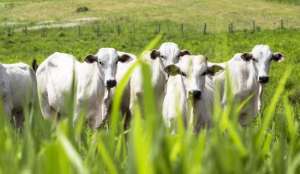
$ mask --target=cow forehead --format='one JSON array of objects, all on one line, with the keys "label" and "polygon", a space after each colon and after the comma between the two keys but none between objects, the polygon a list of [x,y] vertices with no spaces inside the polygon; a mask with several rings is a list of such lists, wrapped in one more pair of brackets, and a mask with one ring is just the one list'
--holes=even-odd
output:
[{"label": "cow forehead", "polygon": [[178,45],[175,43],[169,42],[165,42],[167,43],[163,43],[160,47],[159,50],[161,55],[168,56],[176,56],[178,55],[180,51]]},{"label": "cow forehead", "polygon": [[116,50],[117,49],[111,48],[103,48],[99,49],[99,50],[96,55],[97,55],[98,59],[103,60],[101,61],[105,60],[110,61],[117,60],[118,58],[118,54]]},{"label": "cow forehead", "polygon": [[180,66],[181,66],[183,70],[188,71],[193,71],[191,70],[197,71],[207,67],[207,61],[205,57],[201,55],[186,55],[180,58]]},{"label": "cow forehead", "polygon": [[260,60],[268,59],[271,58],[272,54],[271,48],[267,45],[256,45],[252,50],[251,52],[254,58],[255,58],[259,61]]}]

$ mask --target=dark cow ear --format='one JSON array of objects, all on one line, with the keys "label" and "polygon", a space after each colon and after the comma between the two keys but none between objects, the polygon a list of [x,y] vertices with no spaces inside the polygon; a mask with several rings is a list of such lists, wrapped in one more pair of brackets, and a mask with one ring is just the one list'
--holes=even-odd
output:
[{"label": "dark cow ear", "polygon": [[38,67],[37,60],[35,59],[33,59],[32,64],[32,68],[35,72],[36,71]]},{"label": "dark cow ear", "polygon": [[216,74],[218,72],[225,69],[222,69],[224,68],[218,65],[213,65],[209,67],[208,66],[206,73],[208,75],[212,75],[212,76]]},{"label": "dark cow ear", "polygon": [[184,50],[180,51],[180,52],[178,56],[181,57],[187,55],[191,55],[191,53],[187,50]]},{"label": "dark cow ear", "polygon": [[121,57],[120,55],[118,60],[123,63],[128,61],[131,60],[131,56],[127,54],[122,54]]},{"label": "dark cow ear", "polygon": [[97,62],[97,58],[98,59],[96,56],[92,55],[88,55],[85,59],[84,61],[87,63],[92,63]]},{"label": "dark cow ear", "polygon": [[152,50],[150,54],[150,58],[153,59],[155,59],[160,56],[160,52],[156,50]]},{"label": "dark cow ear", "polygon": [[272,60],[279,62],[283,61],[284,60],[284,56],[280,53],[274,53],[272,56]]},{"label": "dark cow ear", "polygon": [[251,61],[249,60],[253,59],[253,55],[250,53],[243,53],[241,56],[241,58],[245,61]]}]

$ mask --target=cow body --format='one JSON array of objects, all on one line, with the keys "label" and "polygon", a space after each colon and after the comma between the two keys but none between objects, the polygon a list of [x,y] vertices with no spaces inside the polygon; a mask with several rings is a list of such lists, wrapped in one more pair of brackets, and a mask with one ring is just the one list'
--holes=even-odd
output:
[{"label": "cow body", "polygon": [[[38,94],[39,92],[40,105],[42,113],[45,118],[51,118],[57,116],[69,114],[73,103],[68,102],[71,98],[73,94],[76,99],[75,106],[75,113],[74,120],[76,120],[81,111],[85,111],[91,127],[96,128],[100,125],[102,117],[101,104],[104,93],[103,74],[99,68],[97,63],[82,63],[77,61],[74,56],[63,53],[54,53],[47,58],[39,67],[37,70]],[[74,94],[72,92],[74,86]]]},{"label": "cow body", "polygon": [[181,116],[186,125],[189,121],[194,122],[195,130],[199,131],[201,127],[208,126],[210,125],[211,114],[213,105],[213,97],[214,87],[211,75],[212,75],[220,69],[207,66],[207,58],[201,55],[193,56],[187,55],[182,57],[176,65],[172,68],[168,68],[167,72],[172,71],[173,76],[172,74],[168,79],[166,90],[166,93],[163,104],[163,113],[164,119],[167,124],[170,128],[173,124],[172,124],[177,116]]},{"label": "cow body", "polygon": [[36,79],[35,74],[32,68],[25,64],[21,63],[15,64],[0,64],[0,94],[3,101],[5,111],[7,115],[11,116],[11,118],[15,123],[16,127],[21,127],[24,120],[24,111],[27,107],[35,104],[36,100]]},{"label": "cow body", "polygon": [[[151,78],[151,82],[154,92],[156,99],[156,105],[159,111],[161,111],[163,100],[165,93],[165,89],[167,81],[168,75],[165,70],[168,66],[172,66],[177,63],[180,57],[190,53],[185,50],[180,50],[177,44],[172,42],[166,42],[162,43],[158,50],[153,50],[145,53],[142,57],[142,61],[147,64],[150,68]],[[135,103],[142,103],[143,93],[143,81],[144,81],[140,67],[136,69],[133,75],[131,82],[132,89],[131,90],[131,111]]]},{"label": "cow body", "polygon": [[[67,102],[71,99],[73,95],[76,96],[74,122],[77,120],[80,113],[85,111],[90,127],[94,128],[98,128],[103,122],[106,119],[108,111],[108,101],[110,101],[110,92],[111,88],[115,87],[117,83],[116,76],[118,62],[126,62],[130,57],[126,54],[122,54],[118,52],[113,48],[102,48],[94,55],[88,55],[85,59],[83,63],[77,61],[73,55],[62,53],[55,53],[48,57],[39,67],[37,71],[38,91],[39,93],[40,103],[44,117],[49,118],[54,116],[67,115],[70,108],[70,103]],[[74,95],[72,93],[73,89],[74,86]]]},{"label": "cow body", "polygon": [[[227,62],[222,63],[223,67],[226,66],[229,71],[229,75],[232,87],[233,97],[234,102],[241,102],[250,99],[242,110],[241,110],[239,119],[242,125],[246,125],[250,121],[257,115],[261,108],[261,100],[263,89],[264,84],[268,83],[269,77],[269,68],[272,61],[280,62],[284,59],[281,53],[272,53],[270,47],[266,45],[256,45],[252,50],[249,57],[245,59],[244,54],[239,53],[235,55],[232,59]],[[228,96],[226,96],[226,75],[227,74],[223,73],[215,77],[215,81],[220,84],[221,95],[223,106],[227,104]]]}]

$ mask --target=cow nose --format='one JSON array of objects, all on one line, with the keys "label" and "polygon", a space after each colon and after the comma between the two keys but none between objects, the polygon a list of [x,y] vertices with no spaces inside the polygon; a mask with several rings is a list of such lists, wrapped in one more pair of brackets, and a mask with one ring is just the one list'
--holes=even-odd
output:
[{"label": "cow nose", "polygon": [[189,95],[192,97],[194,98],[192,99],[199,100],[201,99],[201,91],[199,90],[191,90],[193,91],[189,91]]},{"label": "cow nose", "polygon": [[269,81],[269,77],[267,76],[261,76],[263,77],[259,77],[259,82],[263,84],[267,83]]},{"label": "cow nose", "polygon": [[116,86],[117,83],[116,80],[109,80],[106,82],[106,85],[108,88],[112,88]]}]

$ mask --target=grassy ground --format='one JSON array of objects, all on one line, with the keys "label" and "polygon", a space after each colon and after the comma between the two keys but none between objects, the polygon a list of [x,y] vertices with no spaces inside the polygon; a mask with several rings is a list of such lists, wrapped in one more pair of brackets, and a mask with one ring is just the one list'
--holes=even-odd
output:
[{"label": "grassy ground", "polygon": [[[38,112],[34,112],[26,117],[26,127],[21,134],[11,128],[0,108],[0,150],[0,173],[129,173],[299,173],[300,146],[298,125],[300,113],[299,109],[300,99],[300,32],[296,30],[289,30],[263,31],[252,33],[248,32],[208,34],[204,36],[197,26],[192,25],[181,32],[180,25],[169,22],[169,25],[161,25],[161,31],[167,32],[157,44],[164,41],[175,41],[183,48],[189,49],[192,53],[208,55],[210,61],[223,61],[228,59],[236,52],[249,51],[256,44],[262,43],[270,45],[274,51],[281,51],[285,56],[285,61],[281,63],[273,63],[270,71],[271,81],[267,86],[264,95],[263,111],[256,121],[246,128],[242,128],[237,123],[233,107],[226,112],[214,115],[214,125],[212,129],[203,131],[198,135],[194,135],[188,130],[184,130],[179,126],[177,134],[173,134],[163,127],[160,115],[155,109],[150,89],[146,87],[147,94],[145,99],[146,111],[142,121],[138,110],[135,114],[130,131],[126,134],[122,129],[122,125],[115,121],[107,128],[94,132],[85,127],[80,121],[74,129],[70,123],[71,118],[66,119],[55,126],[42,118]],[[88,54],[96,52],[100,47],[112,47],[137,54],[156,36],[157,25],[138,23],[134,26],[123,24],[119,34],[116,25],[101,25],[100,29],[90,26],[82,27],[79,33],[78,28],[62,29],[55,29],[44,31],[19,32],[9,36],[3,30],[0,35],[0,61],[7,63],[22,61],[29,63],[35,58],[41,63],[47,56],[56,51],[71,53],[80,59]],[[118,108],[114,106],[112,120],[118,119]],[[147,76],[147,68],[144,66],[144,75]]]},{"label": "grassy ground", "polygon": [[[90,0],[63,1],[51,0],[45,1],[6,1],[0,2],[0,22],[10,22],[36,24],[40,22],[51,21],[71,21],[75,19],[91,17],[97,17],[101,20],[132,21],[164,21],[169,20],[178,23],[186,23],[190,24],[199,23],[207,23],[209,27],[214,30],[221,31],[227,29],[228,24],[232,22],[237,26],[250,27],[254,19],[257,24],[265,28],[273,28],[279,25],[280,19],[284,19],[287,26],[300,27],[300,6],[296,6],[292,4],[279,3],[275,2],[259,0],[220,0],[216,1],[206,0],[145,0],[147,1],[137,0],[107,0],[96,1]],[[81,13],[77,13],[76,8],[87,6],[91,10]]]}]

